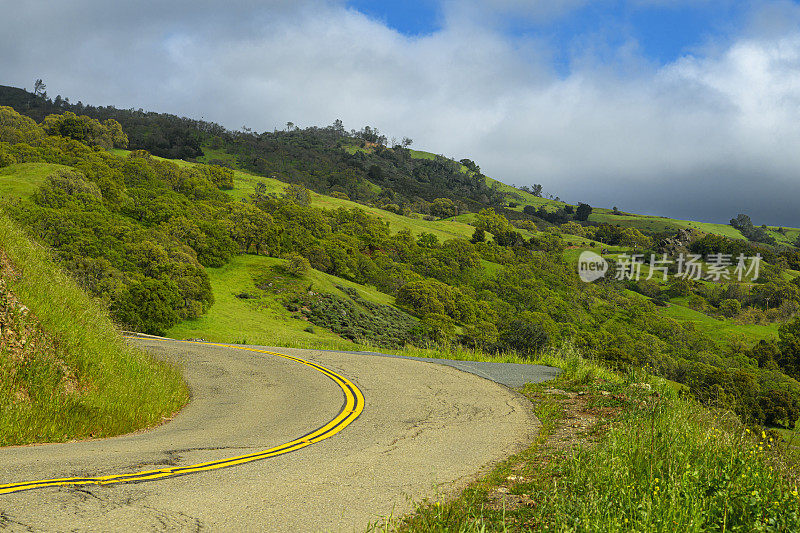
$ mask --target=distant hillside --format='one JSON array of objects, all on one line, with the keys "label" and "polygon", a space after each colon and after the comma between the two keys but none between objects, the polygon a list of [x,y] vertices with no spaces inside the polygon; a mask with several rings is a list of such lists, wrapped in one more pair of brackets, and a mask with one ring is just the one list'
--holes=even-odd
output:
[{"label": "distant hillside", "polygon": [[[330,127],[298,129],[288,125],[285,131],[257,133],[229,131],[216,124],[163,114],[71,103],[60,98],[48,100],[14,87],[0,86],[0,105],[10,106],[18,112],[40,121],[49,114],[69,111],[102,121],[112,119],[120,123],[128,137],[130,149],[145,149],[152,154],[168,158],[195,159],[249,170],[258,174],[302,185],[321,193],[339,193],[359,202],[377,202],[396,205],[399,211],[405,208],[420,212],[419,203],[447,197],[475,208],[501,204],[502,196],[489,187],[480,172],[462,172],[462,165],[443,157],[413,158],[409,149],[400,146],[385,148],[385,138],[376,130],[366,127],[359,132],[346,132],[339,121]],[[375,147],[369,151],[349,151],[343,148],[354,144]]]},{"label": "distant hillside", "polygon": [[[133,150],[141,149],[160,157],[216,164],[284,182],[298,184],[324,195],[330,195],[402,214],[417,213],[436,218],[447,218],[489,207],[526,229],[556,226],[575,221],[585,225],[611,224],[631,227],[660,239],[683,228],[693,227],[701,231],[741,239],[746,238],[739,230],[731,226],[640,215],[595,207],[588,219],[575,216],[577,207],[538,192],[518,189],[484,175],[476,162],[466,159],[455,161],[439,155],[409,148],[410,138],[391,145],[378,130],[368,127],[347,132],[339,120],[330,126],[300,129],[289,123],[285,129],[271,132],[231,131],[217,124],[168,114],[75,103],[61,97],[45,98],[15,87],[0,86],[0,103],[41,122],[48,114],[69,111],[101,121],[112,119],[120,123],[128,139],[128,147]],[[780,245],[795,245],[800,237],[800,229],[766,227],[766,235]]]}]

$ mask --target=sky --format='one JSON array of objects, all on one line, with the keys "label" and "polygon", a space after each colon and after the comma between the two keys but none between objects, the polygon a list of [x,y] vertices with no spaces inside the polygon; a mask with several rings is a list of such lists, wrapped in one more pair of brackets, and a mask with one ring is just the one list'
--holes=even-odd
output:
[{"label": "sky", "polygon": [[414,148],[476,161],[487,175],[513,185],[543,184],[545,192],[569,201],[642,213],[724,223],[739,213],[748,213],[756,223],[799,227],[800,143],[800,2],[785,0],[423,0],[417,2],[352,0],[196,0],[113,2],[78,0],[67,3],[4,1],[0,25],[0,84],[32,89],[34,79],[43,77],[51,98],[59,94],[77,102],[160,111],[218,122],[231,129],[274,130],[291,121],[299,126],[327,125],[340,118],[348,129],[371,125],[391,137],[411,137]]}]

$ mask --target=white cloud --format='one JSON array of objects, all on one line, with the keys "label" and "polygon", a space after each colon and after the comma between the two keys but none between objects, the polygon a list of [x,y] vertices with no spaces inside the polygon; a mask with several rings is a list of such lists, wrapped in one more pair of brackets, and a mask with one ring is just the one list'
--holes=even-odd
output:
[{"label": "white cloud", "polygon": [[[407,37],[338,3],[309,2],[229,3],[220,11],[211,3],[149,4],[147,11],[115,6],[98,11],[86,0],[69,11],[56,7],[47,12],[20,3],[14,23],[0,21],[0,69],[8,76],[2,83],[29,86],[35,77],[44,77],[50,91],[92,103],[149,108],[218,121],[233,129],[245,125],[262,132],[292,121],[300,125],[321,125],[340,117],[349,128],[371,124],[392,135],[411,135],[418,147],[451,156],[474,158],[490,175],[515,184],[543,183],[546,189],[569,200],[689,217],[726,220],[740,211],[750,212],[756,221],[800,225],[794,204],[800,165],[800,31],[768,31],[766,22],[728,44],[659,68],[641,57],[634,41],[601,57],[585,52],[566,77],[553,73],[546,43],[513,40],[468,10],[450,11],[442,30],[427,36]],[[565,11],[536,11],[543,16],[559,16],[582,2],[548,3]],[[480,5],[518,10],[523,2],[486,0]],[[31,26],[49,38],[36,39]]]}]

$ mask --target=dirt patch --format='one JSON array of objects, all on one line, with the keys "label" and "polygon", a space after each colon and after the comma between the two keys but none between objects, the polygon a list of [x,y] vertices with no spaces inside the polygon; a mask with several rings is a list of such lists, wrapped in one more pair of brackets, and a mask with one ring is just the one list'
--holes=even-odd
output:
[{"label": "dirt patch", "polygon": [[521,456],[511,466],[509,475],[489,491],[487,498],[488,507],[498,511],[511,511],[524,507],[534,507],[538,504],[532,496],[531,488],[542,481],[536,477],[548,471],[547,466],[569,454],[579,447],[584,449],[593,447],[605,432],[610,422],[620,414],[627,398],[603,390],[581,391],[566,391],[559,389],[549,388],[533,394],[532,401],[546,402],[560,412],[551,423],[546,435],[531,455]]},{"label": "dirt patch", "polygon": [[85,393],[89,387],[85,384],[81,384],[67,364],[57,356],[57,346],[55,340],[45,332],[36,316],[24,305],[11,288],[14,282],[20,279],[23,273],[15,267],[4,251],[0,249],[0,358],[6,359],[8,364],[3,365],[0,377],[11,393],[14,403],[25,403],[30,401],[30,394],[25,382],[17,377],[18,371],[35,359],[39,360],[46,359],[50,366],[55,368],[61,377],[60,384],[61,391],[66,394]]},{"label": "dirt patch", "polygon": [[9,286],[20,277],[19,272],[15,269],[4,251],[0,250],[0,352],[14,360],[22,361],[26,352],[32,349],[37,337],[37,329],[35,321],[30,315],[30,311],[15,295]]}]

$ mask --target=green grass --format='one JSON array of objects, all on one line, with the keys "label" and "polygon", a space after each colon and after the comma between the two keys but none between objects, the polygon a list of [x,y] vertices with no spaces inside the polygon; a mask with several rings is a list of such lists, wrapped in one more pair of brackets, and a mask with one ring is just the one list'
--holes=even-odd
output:
[{"label": "green grass", "polygon": [[409,151],[412,158],[416,159],[420,159],[435,160],[437,155],[429,152],[421,151],[410,149]]},{"label": "green grass", "polygon": [[[712,223],[674,219],[665,217],[631,214],[627,213],[616,215],[610,210],[602,208],[595,208],[589,218],[590,222],[605,223],[627,227],[633,227],[640,230],[655,232],[676,232],[682,229],[690,228],[701,232],[719,235],[734,239],[745,239],[740,231],[727,224]],[[786,236],[775,231],[778,227],[772,227],[768,233],[775,237],[779,244],[792,244],[796,238],[800,234],[800,230],[793,228],[786,228]]]},{"label": "green grass", "polygon": [[721,320],[673,302],[669,307],[658,308],[660,312],[664,315],[682,322],[692,323],[698,330],[707,334],[714,340],[728,342],[736,338],[743,340],[749,343],[760,340],[777,339],[779,323],[775,323],[767,325],[738,324],[728,319]]},{"label": "green grass", "polygon": [[785,228],[785,234],[780,233],[776,230],[779,228],[773,226],[768,228],[768,234],[773,236],[778,244],[784,244],[793,245],[800,234],[800,229],[794,228]]},{"label": "green grass", "polygon": [[14,224],[0,214],[0,246],[16,269],[25,273],[16,280],[7,280],[9,288],[30,311],[32,318],[19,318],[20,323],[40,323],[41,330],[21,361],[5,351],[0,352],[0,445],[10,445],[112,436],[159,424],[183,406],[188,399],[188,390],[177,368],[154,359],[135,347],[126,344],[101,305],[86,294],[52,262],[47,251],[29,240]]},{"label": "green grass", "polygon": [[484,269],[484,275],[489,278],[494,277],[499,271],[503,269],[503,266],[497,263],[492,262],[487,260],[481,259],[481,264]]},{"label": "green grass", "polygon": [[[215,302],[210,311],[201,317],[184,321],[169,330],[166,336],[179,339],[202,338],[212,342],[236,343],[305,348],[358,350],[358,345],[320,327],[315,327],[315,334],[305,331],[310,323],[292,317],[292,313],[285,309],[277,295],[266,293],[257,289],[254,280],[263,272],[285,262],[281,259],[250,255],[234,257],[225,267],[207,269],[213,291]],[[312,269],[302,278],[301,283],[313,291],[344,296],[335,285],[356,288],[364,299],[378,303],[389,305],[393,304],[393,298],[377,291]],[[235,296],[244,293],[258,295],[253,299],[240,299]]]},{"label": "green grass", "polygon": [[47,177],[59,170],[71,168],[63,165],[44,163],[19,163],[0,168],[0,197],[27,197],[31,195],[39,185],[41,185]]},{"label": "green grass", "polygon": [[531,194],[494,179],[487,177],[487,184],[490,186],[496,185],[499,191],[514,196],[508,200],[519,204],[514,210],[518,211],[522,211],[527,204],[537,208],[544,206],[549,211],[554,211],[566,205],[566,202],[557,201],[535,196]]},{"label": "green grass", "polygon": [[201,163],[210,163],[215,160],[225,162],[233,168],[238,167],[236,156],[227,152],[223,149],[216,149],[205,146],[201,149],[203,150],[203,155],[197,158],[197,161]]},{"label": "green grass", "polygon": [[798,527],[798,501],[796,490],[762,450],[763,446],[735,424],[700,407],[686,402],[665,400],[648,408],[635,410],[606,436],[594,450],[583,449],[559,463],[562,479],[552,501],[541,510],[539,518],[544,523],[568,525],[582,531],[657,531],[752,530],[759,526],[777,525],[776,530],[789,530]]}]

